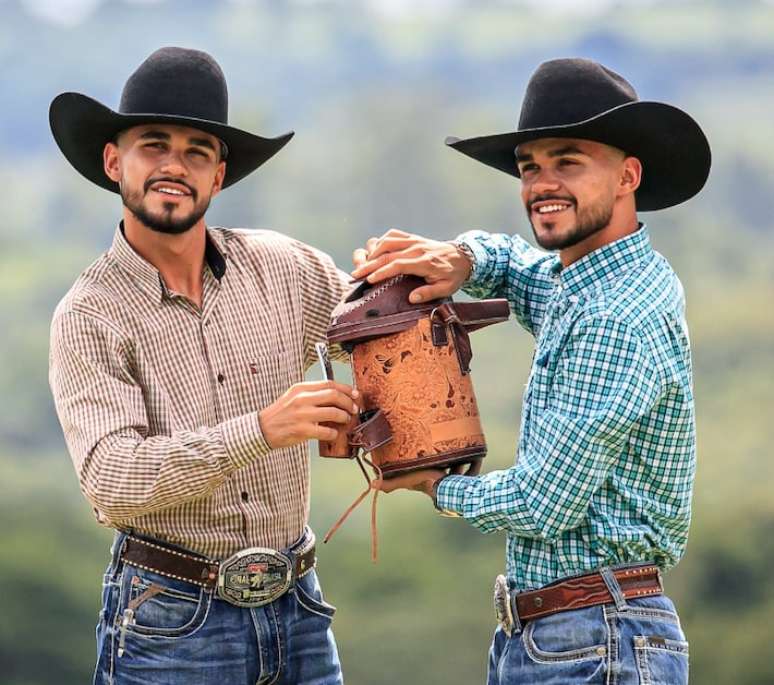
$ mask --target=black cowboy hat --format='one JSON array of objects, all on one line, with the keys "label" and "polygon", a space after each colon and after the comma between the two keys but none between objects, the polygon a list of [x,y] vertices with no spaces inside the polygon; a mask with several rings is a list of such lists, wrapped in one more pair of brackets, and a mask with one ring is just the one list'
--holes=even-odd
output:
[{"label": "black cowboy hat", "polygon": [[75,169],[92,182],[110,191],[119,192],[119,186],[105,175],[103,164],[103,148],[121,131],[141,124],[160,123],[191,127],[217,137],[224,145],[227,158],[224,189],[242,179],[278,152],[293,137],[293,131],[275,138],[264,138],[227,125],[228,97],[225,77],[219,66],[211,56],[201,51],[174,47],[165,47],[152,53],[128,79],[123,90],[118,112],[112,110],[93,99],[78,93],[68,92],[58,95],[51,103],[49,117],[52,133],[60,149]]},{"label": "black cowboy hat", "polygon": [[639,100],[634,88],[621,76],[600,64],[587,59],[573,58],[551,60],[540,65],[528,82],[517,131],[462,140],[450,137],[445,140],[451,147],[481,162],[516,177],[520,177],[515,158],[515,149],[520,144],[542,138],[574,138],[590,140],[611,145],[640,160],[643,166],[641,185],[636,192],[636,209],[644,211],[661,209],[678,204],[694,196],[704,185],[709,173],[711,158],[709,144],[699,125],[685,112],[668,104]]}]

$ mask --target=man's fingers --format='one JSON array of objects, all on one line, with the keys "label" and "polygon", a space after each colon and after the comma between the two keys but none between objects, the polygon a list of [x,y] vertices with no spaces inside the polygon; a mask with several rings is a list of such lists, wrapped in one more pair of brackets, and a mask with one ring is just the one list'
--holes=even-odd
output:
[{"label": "man's fingers", "polygon": [[306,431],[306,435],[308,439],[315,439],[328,442],[336,440],[338,436],[338,431],[334,428],[317,424],[308,424]]},{"label": "man's fingers", "polygon": [[329,422],[341,424],[348,424],[352,417],[352,414],[342,409],[335,407],[326,406],[324,407],[315,407],[309,414],[309,418],[316,423]]},{"label": "man's fingers", "polygon": [[304,381],[291,387],[297,388],[303,392],[313,392],[325,390],[334,390],[349,396],[354,399],[358,399],[359,393],[356,389],[349,385],[329,380],[323,380],[319,381]]},{"label": "man's fingers", "polygon": [[422,302],[426,302],[435,299],[446,297],[453,294],[454,290],[449,281],[444,280],[436,283],[419,287],[412,291],[409,296],[409,301],[414,304]]},{"label": "man's fingers", "polygon": [[405,237],[391,237],[381,239],[373,248],[369,250],[369,259],[374,259],[388,253],[401,251],[414,247],[417,241],[412,235]]},{"label": "man's fingers", "polygon": [[398,481],[400,479],[390,479],[386,480],[382,479],[377,481],[372,481],[372,486],[373,488],[385,493],[390,493],[396,490],[401,489],[406,486],[402,486]]},{"label": "man's fingers", "polygon": [[388,254],[384,256],[391,258],[385,265],[378,268],[370,273],[367,278],[370,283],[376,283],[401,274],[409,274],[424,277],[428,274],[428,267],[427,263],[416,257],[406,257]]},{"label": "man's fingers", "polygon": [[468,468],[464,475],[469,476],[476,476],[480,473],[482,466],[482,459],[477,459],[470,463]]},{"label": "man's fingers", "polygon": [[354,265],[356,269],[362,266],[368,259],[368,251],[362,248],[358,248],[353,251],[352,259]]},{"label": "man's fingers", "polygon": [[332,407],[336,407],[350,414],[356,414],[360,411],[360,407],[352,398],[350,394],[339,391],[335,389],[323,389],[317,391],[308,393],[300,398],[306,404],[313,408]]}]

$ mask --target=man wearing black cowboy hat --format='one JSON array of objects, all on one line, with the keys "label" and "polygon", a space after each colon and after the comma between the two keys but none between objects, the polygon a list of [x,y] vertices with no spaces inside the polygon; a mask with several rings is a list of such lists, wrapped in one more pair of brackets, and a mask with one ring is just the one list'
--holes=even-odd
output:
[{"label": "man wearing black cowboy hat", "polygon": [[700,128],[688,114],[667,104],[640,101],[628,81],[600,64],[584,59],[559,59],[541,64],[528,84],[517,132],[446,142],[468,156],[521,179],[521,195],[538,245],[557,254],[534,249],[518,236],[471,231],[448,244],[393,230],[354,253],[354,276],[376,282],[403,272],[423,276],[428,283],[409,295],[416,302],[447,296],[461,287],[475,297],[507,297],[520,324],[536,337],[536,349],[524,399],[517,460],[512,468],[479,476],[425,470],[383,482],[382,490],[413,489],[431,496],[440,510],[463,518],[484,532],[507,532],[506,576],[497,577],[495,602],[499,623],[490,652],[488,683],[687,683],[689,650],[672,603],[662,592],[661,571],[676,565],[686,547],[695,464],[695,432],[690,357],[682,286],[665,259],[651,248],[646,227],[638,222],[637,211],[663,209],[689,199],[702,188],[710,168],[710,148]]},{"label": "man wearing black cowboy hat", "polygon": [[49,115],[54,138],[70,163],[90,181],[122,196],[123,214],[110,250],[84,271],[53,314],[49,382],[82,490],[100,522],[117,530],[103,589],[95,683],[341,683],[341,670],[330,626],[334,608],[323,600],[315,569],[314,536],[306,525],[309,505],[307,440],[335,438],[337,431],[320,423],[346,423],[357,410],[353,388],[332,382],[302,383],[304,371],[315,361],[315,343],[323,338],[331,310],[340,299],[348,280],[326,255],[277,233],[207,227],[204,216],[212,197],[258,168],[290,140],[292,133],[270,140],[228,126],[226,81],[216,61],[201,51],[167,47],[155,52],[128,78],[117,113],[79,93],[63,93],[53,100]]}]

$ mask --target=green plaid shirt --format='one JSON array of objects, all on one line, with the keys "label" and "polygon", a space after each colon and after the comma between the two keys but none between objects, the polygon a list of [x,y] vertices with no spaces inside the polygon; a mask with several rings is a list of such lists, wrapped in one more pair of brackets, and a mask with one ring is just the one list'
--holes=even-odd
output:
[{"label": "green plaid shirt", "polygon": [[524,400],[516,465],[477,477],[449,476],[438,487],[438,507],[455,511],[485,533],[503,530],[507,532],[507,572],[520,591],[540,587],[561,578],[608,565],[649,560],[669,569],[681,558],[687,541],[695,466],[695,431],[689,342],[684,316],[684,296],[681,284],[666,260],[652,249],[645,226],[636,232],[597,250],[563,269],[557,255],[536,250],[520,237],[472,231],[457,238],[471,248],[476,264],[464,290],[475,297],[507,297],[520,324],[535,336],[537,343]]}]

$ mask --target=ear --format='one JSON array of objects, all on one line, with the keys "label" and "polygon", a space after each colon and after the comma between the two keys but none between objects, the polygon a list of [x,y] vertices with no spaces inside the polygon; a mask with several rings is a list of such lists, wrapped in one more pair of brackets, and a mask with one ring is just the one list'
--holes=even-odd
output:
[{"label": "ear", "polygon": [[222,189],[222,185],[225,177],[226,167],[226,161],[220,161],[216,170],[215,176],[214,178],[212,192],[211,196],[214,197],[219,194]]},{"label": "ear", "polygon": [[103,149],[103,165],[105,173],[109,179],[117,183],[119,183],[121,179],[121,169],[119,152],[117,143],[112,142],[108,142]]},{"label": "ear", "polygon": [[642,177],[642,165],[639,159],[631,156],[627,156],[622,163],[618,187],[618,195],[623,196],[632,194],[637,190],[640,185]]}]

